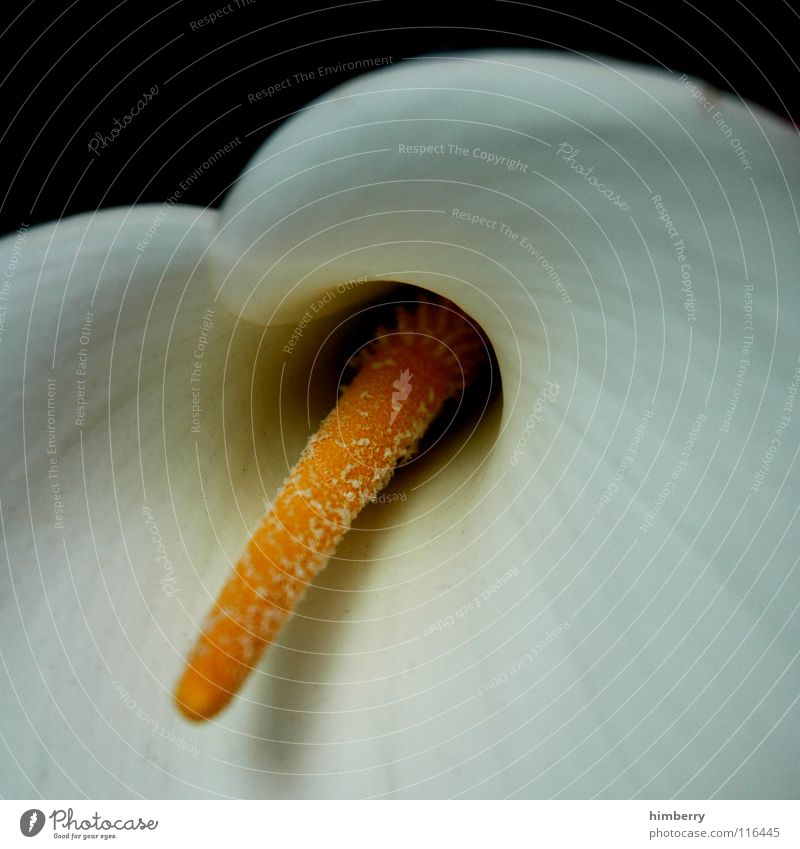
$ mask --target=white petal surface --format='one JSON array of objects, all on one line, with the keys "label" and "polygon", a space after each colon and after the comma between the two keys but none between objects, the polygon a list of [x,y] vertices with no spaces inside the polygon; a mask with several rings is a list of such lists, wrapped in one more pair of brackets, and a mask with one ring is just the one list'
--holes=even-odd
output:
[{"label": "white petal surface", "polygon": [[[81,217],[3,240],[3,265],[18,251],[4,334],[2,519],[8,570],[3,579],[4,738],[12,756],[1,774],[5,796],[282,796],[778,797],[794,795],[799,770],[789,741],[797,720],[797,388],[798,226],[795,208],[800,157],[793,132],[771,117],[673,77],[624,65],[530,53],[497,53],[413,62],[351,82],[300,115],[268,142],[234,189],[219,215],[174,207],[140,251],[156,207]],[[462,452],[456,437],[398,476],[393,485],[408,500],[371,506],[232,708],[210,726],[189,726],[172,709],[168,696],[197,622],[307,433],[334,398],[340,362],[313,363],[321,321],[290,341],[305,312],[323,297],[340,317],[380,290],[379,280],[405,281],[448,295],[482,323],[496,350],[504,391]],[[64,528],[56,528],[48,438],[48,377],[54,377],[57,482],[64,506]],[[83,424],[76,425],[80,349],[86,348],[88,394]],[[199,370],[195,354],[208,308],[215,310]],[[202,257],[210,244],[213,284],[232,317],[214,300]],[[89,309],[94,315],[87,345],[80,340]],[[203,411],[192,419],[193,386]],[[436,147],[400,153],[399,145]]]},{"label": "white petal surface", "polygon": [[[1,254],[12,270],[3,339],[2,487],[3,575],[2,652],[8,681],[3,687],[3,734],[10,753],[3,766],[3,794],[46,797],[193,796],[206,792],[191,745],[208,760],[208,746],[193,739],[171,705],[170,694],[194,626],[206,568],[212,566],[212,582],[226,567],[226,546],[232,539],[231,558],[245,534],[233,494],[261,486],[254,465],[249,410],[251,360],[261,334],[254,327],[234,335],[232,319],[214,301],[201,262],[215,226],[215,215],[197,208],[142,207],[77,217],[4,239]],[[226,367],[241,372],[225,394],[234,432],[223,452],[221,399]],[[199,431],[193,433],[191,374],[199,371]],[[212,328],[202,324],[207,309],[215,310]]]},{"label": "white petal surface", "polygon": [[[393,753],[388,792],[412,795],[650,796],[786,796],[797,786],[797,764],[786,742],[797,719],[797,422],[790,422],[798,377],[798,220],[795,206],[800,150],[792,127],[695,81],[623,64],[531,53],[483,53],[405,63],[341,87],[286,126],[258,154],[223,207],[223,223],[214,256],[222,300],[255,321],[300,321],[305,309],[334,292],[333,310],[377,292],[371,285],[335,288],[349,281],[402,280],[448,295],[483,323],[497,351],[504,391],[501,431],[487,427],[479,437],[485,461],[470,492],[441,503],[423,487],[403,514],[408,523],[381,536],[382,552],[409,551],[399,562],[416,580],[392,602],[409,611],[416,596],[425,604],[398,625],[408,672],[397,685],[405,722],[381,719]],[[510,567],[521,573],[493,591]],[[547,379],[560,387],[546,400]]]}]

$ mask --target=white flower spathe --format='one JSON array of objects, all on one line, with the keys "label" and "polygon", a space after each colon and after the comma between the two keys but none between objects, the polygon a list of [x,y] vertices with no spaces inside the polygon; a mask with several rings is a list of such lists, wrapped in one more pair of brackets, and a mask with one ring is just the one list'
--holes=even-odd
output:
[{"label": "white flower spathe", "polygon": [[[779,797],[797,783],[797,768],[786,742],[796,715],[796,518],[798,265],[798,144],[792,129],[767,114],[673,75],[617,63],[530,51],[424,58],[355,79],[299,114],[264,145],[217,213],[174,206],[154,230],[155,206],[83,216],[3,240],[3,267],[15,257],[4,317],[2,527],[8,562],[3,588],[4,732],[15,759],[3,767],[3,792],[56,797],[298,796]],[[431,455],[402,478],[407,501],[372,506],[229,712],[202,729],[181,722],[169,694],[203,613],[324,404],[304,395],[316,338],[313,326],[288,344],[308,308],[322,299],[342,316],[383,288],[379,281],[406,281],[447,296],[481,322],[496,350],[504,394],[461,453]]]}]

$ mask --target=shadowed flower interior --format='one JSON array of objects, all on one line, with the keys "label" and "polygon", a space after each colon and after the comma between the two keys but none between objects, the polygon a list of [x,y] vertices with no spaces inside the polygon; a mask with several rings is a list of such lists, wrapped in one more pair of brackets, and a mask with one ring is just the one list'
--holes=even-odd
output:
[{"label": "shadowed flower interior", "polygon": [[398,465],[414,456],[423,437],[449,400],[459,398],[490,361],[489,345],[474,323],[450,302],[419,297],[395,307],[392,327],[379,327],[372,340],[349,360],[358,372],[344,388],[337,404],[308,443],[222,591],[189,660],[176,694],[176,703],[190,719],[206,719],[215,714],[239,688],[268,643],[272,641],[311,580],[323,568],[360,511],[387,485]]}]

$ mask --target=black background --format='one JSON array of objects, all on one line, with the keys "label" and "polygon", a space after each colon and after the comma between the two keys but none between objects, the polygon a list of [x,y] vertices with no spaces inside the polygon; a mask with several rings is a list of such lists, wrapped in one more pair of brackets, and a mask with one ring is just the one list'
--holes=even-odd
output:
[{"label": "black background", "polygon": [[[297,84],[292,75],[363,58],[390,57],[394,63],[422,53],[465,48],[532,47],[605,54],[689,73],[752,100],[793,121],[798,115],[800,73],[792,55],[800,40],[800,16],[782,0],[747,7],[739,2],[697,5],[678,1],[654,4],[598,3],[586,9],[565,3],[542,6],[512,2],[481,2],[470,8],[378,0],[334,6],[302,7],[256,0],[232,0],[228,12],[211,25],[197,26],[199,18],[226,7],[225,1],[152,4],[133,0],[105,5],[77,0],[72,3],[5,4],[0,41],[0,92],[5,117],[0,152],[4,166],[0,183],[0,232],[94,208],[166,200],[197,166],[238,135],[242,142],[194,182],[179,200],[184,203],[215,206],[257,147],[293,110],[359,72],[343,71]],[[98,132],[104,135],[156,84],[159,93],[98,156],[88,151],[89,140]],[[247,96],[291,77],[291,86],[251,104]]]}]

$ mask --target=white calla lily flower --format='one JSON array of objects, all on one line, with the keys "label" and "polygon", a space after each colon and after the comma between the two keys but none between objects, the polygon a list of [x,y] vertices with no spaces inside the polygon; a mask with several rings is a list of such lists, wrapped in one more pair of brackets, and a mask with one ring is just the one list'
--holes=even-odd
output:
[{"label": "white calla lily flower", "polygon": [[[797,718],[797,415],[800,239],[794,197],[800,187],[797,133],[767,113],[684,77],[602,59],[520,51],[423,58],[364,75],[309,106],[267,141],[216,212],[168,204],[82,215],[3,239],[2,481],[4,720],[4,784],[26,796],[87,797],[784,797],[798,784],[798,765],[790,741]],[[400,282],[453,300],[481,325],[493,345],[502,386],[486,409],[394,478],[385,502],[369,506],[230,709],[206,725],[189,725],[173,708],[171,693],[207,608],[310,432],[334,402],[343,360],[317,354],[330,329],[347,328],[364,304],[390,295]]]}]

